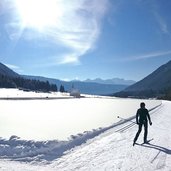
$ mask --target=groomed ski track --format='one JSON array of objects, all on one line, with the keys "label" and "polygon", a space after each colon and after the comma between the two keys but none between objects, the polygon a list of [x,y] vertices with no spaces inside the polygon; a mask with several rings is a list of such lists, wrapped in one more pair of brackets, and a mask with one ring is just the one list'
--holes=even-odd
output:
[{"label": "groomed ski track", "polygon": [[[78,147],[73,150],[69,152],[64,156],[56,161],[53,165],[56,169],[66,170],[70,168],[70,170],[110,170],[115,171],[119,170],[124,171],[147,171],[160,170],[171,171],[171,136],[169,133],[171,129],[171,102],[163,101],[163,104],[150,112],[151,117],[153,122],[153,126],[149,126],[149,130],[148,139],[154,138],[150,145],[146,144],[141,146],[132,146],[132,141],[134,137],[137,130],[137,126],[133,123],[126,122],[124,126],[122,125],[113,128],[105,132],[99,136],[82,145],[82,147]],[[138,141],[140,144],[143,140],[143,129]]]}]

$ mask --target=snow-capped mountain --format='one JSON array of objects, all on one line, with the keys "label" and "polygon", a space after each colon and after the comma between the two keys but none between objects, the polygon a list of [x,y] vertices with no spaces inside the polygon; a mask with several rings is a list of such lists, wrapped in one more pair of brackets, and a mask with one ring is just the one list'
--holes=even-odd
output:
[{"label": "snow-capped mountain", "polygon": [[83,82],[91,82],[105,84],[112,84],[127,85],[131,85],[135,83],[135,81],[131,80],[127,80],[120,78],[104,79],[106,80],[99,78],[95,78],[97,79],[88,79]]},{"label": "snow-capped mountain", "polygon": [[63,85],[66,91],[70,91],[72,88],[73,87],[77,89],[83,94],[87,94],[102,95],[110,95],[114,93],[114,92],[118,92],[126,88],[129,85],[119,84],[109,84],[105,83],[89,82],[80,81],[76,80],[70,81],[65,81],[57,79],[47,78],[48,77],[32,76],[28,76],[24,75],[23,77],[29,79],[34,79],[42,81],[47,81],[52,84],[56,84],[58,88],[59,87],[61,86],[59,85]]}]

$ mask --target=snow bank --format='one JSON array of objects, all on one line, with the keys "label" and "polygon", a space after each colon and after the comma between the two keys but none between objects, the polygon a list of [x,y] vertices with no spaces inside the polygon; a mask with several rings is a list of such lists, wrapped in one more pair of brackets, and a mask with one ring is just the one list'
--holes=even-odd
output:
[{"label": "snow bank", "polygon": [[62,156],[66,151],[71,149],[76,146],[78,146],[86,142],[88,139],[93,138],[113,126],[106,128],[99,128],[98,130],[94,130],[89,132],[85,132],[81,134],[75,135],[71,135],[69,139],[66,141],[59,141],[55,140],[43,141],[23,140],[16,136],[11,136],[8,140],[6,139],[0,138],[0,157],[4,159],[9,159],[28,162],[35,161],[43,162],[47,163]]},{"label": "snow bank", "polygon": [[[14,135],[7,139],[0,138],[0,157],[4,159],[9,159],[28,162],[35,161],[47,163],[56,159],[60,157],[65,154],[65,152],[71,149],[84,143],[88,140],[95,137],[100,134],[111,128],[119,124],[115,124],[108,127],[104,128],[95,129],[91,131],[86,131],[82,133],[75,135],[71,135],[69,139],[65,141],[52,140],[44,141],[25,140],[19,139],[21,138]],[[122,122],[118,123],[121,124],[121,123]]]}]

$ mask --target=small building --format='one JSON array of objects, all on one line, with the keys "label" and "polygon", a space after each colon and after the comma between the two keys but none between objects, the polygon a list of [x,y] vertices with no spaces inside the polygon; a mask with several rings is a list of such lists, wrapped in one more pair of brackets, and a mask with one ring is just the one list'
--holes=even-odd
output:
[{"label": "small building", "polygon": [[75,89],[72,89],[70,93],[70,96],[72,96],[76,98],[80,98],[81,97],[80,94],[79,90]]}]

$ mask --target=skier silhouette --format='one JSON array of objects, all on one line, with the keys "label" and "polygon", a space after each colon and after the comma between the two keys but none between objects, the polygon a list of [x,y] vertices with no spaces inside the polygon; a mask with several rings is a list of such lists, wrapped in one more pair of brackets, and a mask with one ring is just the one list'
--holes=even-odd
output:
[{"label": "skier silhouette", "polygon": [[141,132],[143,124],[144,126],[144,143],[147,143],[148,125],[148,121],[149,119],[149,124],[152,125],[151,119],[148,111],[145,107],[145,103],[143,101],[141,104],[140,102],[140,107],[137,111],[136,116],[136,122],[139,126],[138,131],[136,134],[135,138],[134,139],[133,145],[135,145],[136,142]]}]

